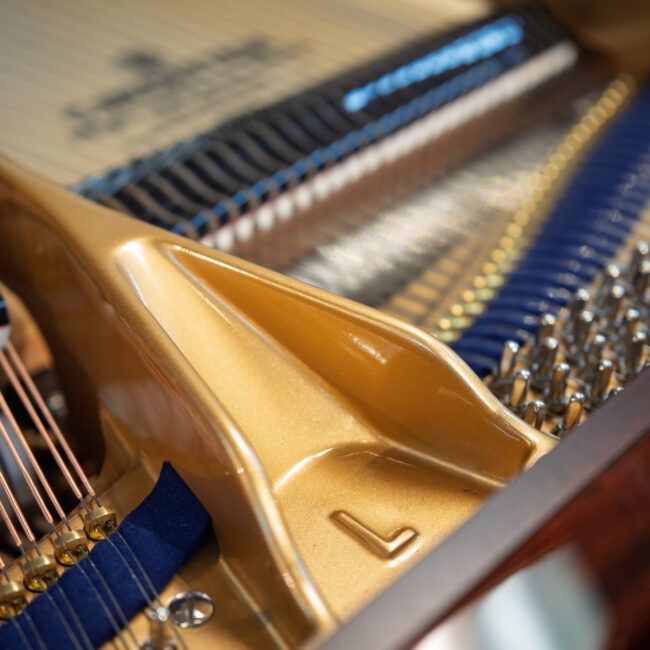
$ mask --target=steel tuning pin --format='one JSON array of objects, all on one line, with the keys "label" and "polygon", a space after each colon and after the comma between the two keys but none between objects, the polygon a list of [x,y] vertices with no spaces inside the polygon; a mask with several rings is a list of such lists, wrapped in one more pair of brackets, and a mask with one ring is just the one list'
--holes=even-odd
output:
[{"label": "steel tuning pin", "polygon": [[524,404],[528,393],[531,376],[531,372],[525,369],[520,369],[514,373],[510,389],[509,402],[510,409],[517,413],[520,411]]},{"label": "steel tuning pin", "polygon": [[612,361],[608,359],[601,359],[596,368],[590,389],[590,405],[593,409],[605,399],[614,370],[614,365]]},{"label": "steel tuning pin", "polygon": [[643,305],[646,305],[646,295],[650,286],[650,259],[646,259],[641,262],[636,270],[631,282],[635,299]]},{"label": "steel tuning pin", "polygon": [[601,302],[603,301],[613,285],[622,281],[622,273],[620,267],[615,264],[611,263],[607,265],[602,273],[601,283],[597,293],[598,300]]},{"label": "steel tuning pin", "polygon": [[611,328],[615,323],[624,299],[626,295],[626,290],[624,285],[616,283],[612,286],[604,298],[604,302],[601,314],[605,321],[605,327]]},{"label": "steel tuning pin", "polygon": [[579,288],[575,293],[573,298],[569,307],[569,320],[572,330],[574,330],[580,313],[587,308],[590,300],[590,295],[588,290],[584,288]]},{"label": "steel tuning pin", "polygon": [[633,279],[635,278],[636,274],[644,262],[650,258],[650,247],[647,241],[638,241],[635,245],[632,254],[631,260],[627,272],[627,278],[630,283],[633,283]]},{"label": "steel tuning pin", "polygon": [[585,368],[588,370],[597,366],[599,360],[602,358],[605,347],[607,343],[607,337],[600,333],[596,333],[591,339],[588,346]]},{"label": "steel tuning pin", "polygon": [[578,361],[582,361],[582,356],[584,351],[585,345],[589,338],[594,320],[594,314],[591,310],[583,309],[578,313],[573,330],[573,345],[571,351],[572,356]]},{"label": "steel tuning pin", "polygon": [[542,387],[546,382],[551,373],[553,367],[559,350],[559,341],[553,337],[545,337],[536,347],[531,355],[533,359],[533,384],[538,388]]},{"label": "steel tuning pin", "polygon": [[645,329],[637,332],[631,337],[629,345],[626,350],[625,367],[622,373],[626,380],[632,380],[644,367],[648,357],[647,353],[648,335]]},{"label": "steel tuning pin", "polygon": [[520,347],[518,343],[512,340],[505,341],[502,351],[498,367],[498,378],[499,382],[506,382],[511,376],[514,370]]},{"label": "steel tuning pin", "polygon": [[555,315],[551,313],[545,313],[540,318],[538,330],[535,339],[537,343],[548,337],[553,337],[555,329],[557,323],[557,319]]},{"label": "steel tuning pin", "polygon": [[632,307],[627,309],[624,315],[622,324],[624,332],[623,333],[623,337],[629,340],[636,331],[637,327],[640,323],[641,315],[638,309]]},{"label": "steel tuning pin", "polygon": [[623,386],[616,386],[610,390],[607,396],[608,400],[623,392],[624,389]]},{"label": "steel tuning pin", "polygon": [[558,413],[563,412],[566,406],[566,402],[565,395],[570,373],[570,366],[566,363],[559,363],[553,369],[547,393],[548,408],[551,412]]},{"label": "steel tuning pin", "polygon": [[584,413],[585,395],[580,392],[576,392],[571,395],[568,403],[563,420],[560,426],[560,431],[567,431],[578,425]]},{"label": "steel tuning pin", "polygon": [[546,403],[542,400],[532,400],[527,403],[525,409],[523,418],[526,423],[540,430],[546,417]]}]

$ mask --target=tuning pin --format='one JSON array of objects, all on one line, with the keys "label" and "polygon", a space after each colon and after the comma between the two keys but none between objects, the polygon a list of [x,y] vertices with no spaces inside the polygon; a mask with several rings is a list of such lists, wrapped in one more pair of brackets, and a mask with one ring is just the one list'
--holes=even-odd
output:
[{"label": "tuning pin", "polygon": [[535,339],[537,343],[548,337],[553,337],[554,331],[556,326],[557,320],[556,316],[551,313],[545,313],[540,318],[539,327]]},{"label": "tuning pin", "polygon": [[608,359],[601,359],[598,364],[591,384],[590,397],[591,406],[594,407],[604,400],[607,390],[609,386],[614,369],[614,365],[612,361]]},{"label": "tuning pin", "polygon": [[607,337],[600,333],[596,333],[591,339],[589,343],[585,368],[588,370],[597,366],[598,361],[602,358],[603,352],[607,342]]},{"label": "tuning pin", "polygon": [[623,319],[622,325],[624,330],[624,336],[630,338],[635,332],[637,327],[640,322],[641,315],[638,309],[634,308],[628,308],[625,312]]},{"label": "tuning pin", "polygon": [[526,423],[540,430],[545,420],[546,412],[546,406],[543,400],[532,400],[527,403],[525,409],[523,418]]},{"label": "tuning pin", "polygon": [[569,400],[561,426],[561,431],[566,431],[576,426],[580,421],[583,415],[584,411],[585,395],[580,392],[576,392],[571,395]]},{"label": "tuning pin", "polygon": [[544,384],[550,374],[556,359],[559,348],[559,341],[553,337],[545,337],[531,354],[533,360],[534,382],[536,386],[540,386]]},{"label": "tuning pin", "polygon": [[528,392],[531,374],[527,369],[520,369],[514,374],[510,390],[509,405],[511,409],[515,412],[519,411],[525,401]]},{"label": "tuning pin", "polygon": [[564,410],[566,403],[565,396],[570,370],[569,364],[565,363],[560,363],[554,367],[551,376],[549,387],[547,392],[548,398],[548,406],[549,410],[556,413],[560,413]]},{"label": "tuning pin", "polygon": [[622,273],[620,267],[610,262],[605,268],[602,274],[602,279],[598,294],[599,301],[602,302],[614,284],[622,282]]},{"label": "tuning pin", "polygon": [[569,307],[569,320],[573,329],[574,329],[579,315],[583,310],[585,310],[590,300],[590,293],[584,288],[579,288],[575,293]]},{"label": "tuning pin", "polygon": [[614,284],[604,298],[604,303],[601,315],[605,321],[605,326],[608,327],[614,324],[621,307],[624,298],[626,294],[626,288],[621,284]]},{"label": "tuning pin", "polygon": [[515,366],[518,353],[519,353],[520,347],[518,343],[511,340],[505,342],[503,347],[498,367],[498,379],[501,381],[505,381],[511,376]]},{"label": "tuning pin", "polygon": [[615,387],[610,390],[607,396],[607,400],[608,400],[623,392],[624,388],[620,385]]},{"label": "tuning pin", "polygon": [[594,313],[591,311],[586,309],[579,312],[575,321],[574,326],[572,340],[573,338],[573,346],[572,353],[577,359],[581,359],[585,344],[589,337],[594,319]]},{"label": "tuning pin", "polygon": [[650,287],[650,260],[643,259],[636,270],[631,282],[635,298],[642,304],[645,304],[645,297],[647,292]]},{"label": "tuning pin", "polygon": [[647,360],[647,351],[648,335],[646,331],[642,330],[637,332],[631,337],[629,345],[626,350],[625,366],[624,373],[625,379],[629,380],[635,377],[643,368]]},{"label": "tuning pin", "polygon": [[650,257],[650,247],[648,243],[644,241],[638,241],[633,250],[631,260],[627,272],[627,279],[632,283],[635,276],[644,261]]}]

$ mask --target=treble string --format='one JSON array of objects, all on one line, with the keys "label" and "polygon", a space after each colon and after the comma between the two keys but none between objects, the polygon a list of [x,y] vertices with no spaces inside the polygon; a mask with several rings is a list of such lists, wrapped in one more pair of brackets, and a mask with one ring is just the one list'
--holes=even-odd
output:
[{"label": "treble string", "polygon": [[[33,634],[34,634],[40,650],[47,650],[46,645],[34,621],[29,612],[26,610],[21,613],[21,617],[25,619],[29,625]],[[20,623],[14,617],[12,621],[17,627],[17,629],[23,632]],[[30,647],[32,647],[31,642],[30,643]]]},{"label": "treble string", "polygon": [[[15,627],[16,631],[19,636],[23,646],[29,650],[32,650],[34,646],[32,645],[24,631],[18,621],[13,617],[11,621]],[[30,616],[30,621],[33,623]],[[45,646],[42,646],[45,650]]]},{"label": "treble string", "polygon": [[[122,626],[126,631],[137,648],[138,643],[130,624],[117,600],[115,596],[96,565],[89,556],[86,559],[95,572],[115,609],[120,619]],[[121,629],[107,604],[101,596],[97,587],[90,578],[81,564],[78,567],[89,584],[94,591],[116,635],[120,640],[124,647],[128,649],[128,645],[123,637]]]},{"label": "treble string", "polygon": [[[147,583],[152,595],[150,598],[142,582],[137,576],[131,565],[126,559],[118,547],[109,536],[104,540],[109,542],[111,546],[126,568],[129,573],[131,578],[150,608],[154,609],[154,604],[158,607],[164,607],[161,602],[159,597],[159,593],[156,589],[150,577],[132,548],[126,539],[118,528],[114,534],[120,537],[125,547],[136,564],[144,579]],[[182,648],[187,649],[185,642],[177,629],[172,625],[170,628],[174,636]]]},{"label": "treble string", "polygon": [[[91,650],[93,650],[93,645],[84,626],[71,602],[62,586],[57,582],[53,587],[60,595],[69,611],[71,616],[74,620],[75,625],[80,632],[85,646]],[[54,603],[54,599],[51,595],[50,591],[46,590],[44,593],[50,597],[50,601]]]}]

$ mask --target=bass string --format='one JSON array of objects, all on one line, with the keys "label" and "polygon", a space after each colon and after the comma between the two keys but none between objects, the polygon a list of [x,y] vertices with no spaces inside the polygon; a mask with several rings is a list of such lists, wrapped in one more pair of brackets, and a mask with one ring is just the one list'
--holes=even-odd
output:
[{"label": "bass string", "polygon": [[10,364],[4,351],[0,347],[0,365],[7,376],[11,384],[31,418],[39,433],[52,455],[70,487],[78,500],[82,501],[83,495],[69,471],[53,441],[46,431],[42,421],[36,412],[31,402],[23,388],[16,374]]},{"label": "bass string", "polygon": [[[25,393],[4,352],[0,349],[0,362],[12,382],[35,425],[40,429],[43,437],[49,439],[40,418],[33,407],[31,400],[35,402],[54,434],[81,482],[87,490],[90,497],[99,502],[88,479],[54,419],[41,394],[31,379],[20,357],[11,343],[7,343],[8,355],[18,374],[30,393],[31,399]],[[135,636],[116,596],[93,562],[93,567],[116,610],[121,622],[126,628],[129,635],[135,640]],[[108,540],[114,550],[119,556],[121,561],[127,568],[134,583],[150,606],[153,604],[142,582],[138,577],[124,556],[110,539]],[[129,553],[138,567],[156,601],[160,605],[157,593],[149,576],[126,539],[120,532],[120,537]],[[69,472],[63,470],[65,463],[59,454],[56,460],[73,492],[77,494],[79,490]],[[90,581],[97,597],[105,611],[110,611],[95,585]],[[109,616],[112,626],[118,629],[115,619]],[[185,645],[176,630],[174,632],[183,647]],[[38,462],[33,458],[34,463]],[[52,452],[52,447],[48,446]]]},{"label": "bass string", "polygon": [[[41,554],[37,544],[32,530],[27,521],[23,512],[13,494],[1,471],[0,474],[0,484],[11,506],[15,516],[21,524],[26,537],[37,554]],[[0,500],[0,516],[3,520],[17,548],[20,552],[25,560],[28,561],[29,557],[22,542],[19,534],[2,502]],[[83,650],[59,606],[46,589],[43,594],[49,601],[74,645],[79,650]]]},{"label": "bass string", "polygon": [[[10,341],[6,345],[7,354],[0,347],[0,363],[43,439],[54,457],[68,484],[75,495],[85,505],[84,499],[65,462],[54,446],[32,402],[37,406],[89,496],[99,505],[99,501],[89,481],[75,455],[65,439],[42,395],[32,380],[24,364]],[[140,579],[124,555],[108,536],[106,539],[127,569],[134,583],[150,607],[154,605],[162,606],[158,593],[149,575],[126,538],[119,531],[116,531],[143,579]],[[4,398],[0,395],[0,405],[17,433],[32,465],[39,476],[55,507],[70,529],[69,524],[44,476]],[[137,643],[131,626],[116,596],[91,559],[91,564],[129,636]],[[93,589],[96,596],[123,645],[128,647],[106,602],[93,582],[81,566],[82,573]],[[11,493],[12,505],[31,544],[40,553],[37,543],[16,501]],[[56,533],[56,526],[36,487],[32,482],[32,493],[46,518]],[[16,461],[20,458],[16,449],[11,446],[11,439],[6,431],[1,431]],[[186,646],[178,631],[172,625],[172,632],[182,648]],[[5,491],[11,492],[4,478],[0,476]],[[69,603],[66,594],[61,589],[64,599]],[[22,386],[21,380],[27,389],[29,397]],[[143,580],[150,591],[151,597],[147,592]],[[81,623],[73,612],[73,616]]]},{"label": "bass string", "polygon": [[[42,396],[29,377],[22,361],[13,347],[9,343],[8,349],[11,360],[18,371],[32,397],[41,411],[44,417],[54,432],[57,441],[61,443],[65,453],[84,487],[89,486],[89,497],[99,503],[90,483],[71,449],[65,440]],[[33,422],[41,431],[42,437],[51,441],[44,428],[41,419],[35,411],[27,394],[18,390],[22,388],[3,351],[0,349],[0,361],[10,380],[20,397]],[[115,595],[92,560],[90,560],[92,566],[115,609],[122,625],[126,630],[137,647],[137,640],[129,622]],[[122,635],[120,627],[115,620],[109,607],[94,583],[89,577],[82,566],[78,565],[84,577],[88,581],[108,619],[124,647],[129,648]],[[60,454],[56,460],[58,464],[75,495],[83,502],[83,496],[68,470]],[[47,445],[52,453],[54,445]]]},{"label": "bass string", "polygon": [[[6,347],[10,359],[33,399],[45,419],[57,442],[61,447],[88,495],[99,505],[98,500],[93,487],[57,423],[39,390],[30,376],[24,363],[15,349],[11,341],[8,341]],[[28,409],[35,423],[41,422],[33,409]],[[0,363],[6,355],[0,347]],[[26,402],[23,402],[27,409],[27,404],[32,404],[25,394]],[[68,471],[64,473],[67,480],[70,475]],[[66,465],[59,455],[62,465]],[[71,477],[68,481],[74,483]],[[22,390],[21,399],[24,393]]]},{"label": "bass string", "polygon": [[[13,440],[3,422],[0,419],[0,435],[12,456],[46,522],[54,533],[58,532],[53,518],[41,494],[25,464]],[[60,516],[63,512],[62,520],[67,521],[62,509],[47,480],[41,470],[14,418],[1,392],[0,395],[0,409],[6,416],[20,442],[35,472],[38,466],[37,475]]]},{"label": "bass string", "polygon": [[[88,479],[58,426],[40,392],[31,379],[20,357],[11,343],[7,344],[8,355],[26,387],[31,397],[36,403],[59,443],[61,444],[68,459],[92,499],[99,503],[98,499],[92,488]],[[130,625],[114,593],[93,562],[95,571],[99,578],[111,601],[116,608],[122,624],[128,626],[127,632],[134,638]],[[125,546],[139,567],[155,598],[156,592],[153,584],[127,540],[120,534]],[[29,409],[27,405],[31,405],[30,398],[23,392],[24,399],[23,403],[37,427],[40,422],[42,428],[42,422],[33,408]],[[130,570],[130,575],[150,606],[152,601],[147,595],[143,585],[134,572]],[[0,362],[4,367],[9,365],[4,354],[0,349]],[[69,484],[73,481],[69,474],[63,473],[69,480]],[[120,554],[121,560],[129,568],[125,558]],[[96,595],[99,599],[99,591],[95,588]],[[65,466],[63,459],[59,456],[62,465]],[[19,384],[16,376],[16,383]]]}]

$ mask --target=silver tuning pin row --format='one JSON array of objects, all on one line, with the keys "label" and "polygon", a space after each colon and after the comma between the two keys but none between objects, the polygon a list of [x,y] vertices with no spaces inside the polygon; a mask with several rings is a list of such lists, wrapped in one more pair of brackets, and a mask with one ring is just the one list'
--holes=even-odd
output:
[{"label": "silver tuning pin row", "polygon": [[645,330],[641,330],[631,336],[629,342],[626,346],[623,371],[623,374],[626,380],[632,380],[644,367],[648,358],[648,335]]},{"label": "silver tuning pin row", "polygon": [[520,369],[514,373],[510,387],[508,405],[513,412],[520,414],[524,409],[530,385],[531,374],[529,370],[525,369]]},{"label": "silver tuning pin row", "polygon": [[532,400],[527,403],[524,412],[523,418],[526,423],[540,430],[546,418],[546,403],[542,400]]},{"label": "silver tuning pin row", "polygon": [[547,392],[548,407],[549,411],[556,414],[560,414],[564,412],[566,405],[566,394],[570,372],[570,367],[568,363],[563,362],[556,365],[553,370]]},{"label": "silver tuning pin row", "polygon": [[589,408],[595,408],[606,399],[614,370],[614,365],[612,361],[608,359],[601,359],[598,363],[590,388],[589,395],[590,399]]},{"label": "silver tuning pin row", "polygon": [[491,387],[492,392],[499,397],[503,398],[507,396],[512,381],[512,377],[515,370],[520,347],[517,342],[510,340],[503,345],[500,359],[497,368],[497,372],[492,382]]},{"label": "silver tuning pin row", "polygon": [[644,266],[644,264],[650,260],[650,245],[644,241],[638,241],[633,250],[630,263],[627,270],[627,279],[630,284],[633,284],[638,271]]},{"label": "silver tuning pin row", "polygon": [[648,294],[650,287],[650,246],[645,242],[638,242],[633,250],[629,266],[609,264],[591,288],[579,288],[568,305],[557,314],[545,313],[540,316],[538,329],[522,348],[514,341],[507,341],[503,348],[497,372],[491,383],[492,391],[518,415],[531,425],[563,433],[580,422],[584,414],[592,411],[622,390],[622,385],[634,378],[648,364],[650,336],[648,329],[650,313]]},{"label": "silver tuning pin row", "polygon": [[547,383],[550,377],[557,358],[560,346],[559,340],[554,337],[548,336],[540,341],[530,353],[532,361],[531,369],[533,374],[532,383],[535,388],[542,390]]},{"label": "silver tuning pin row", "polygon": [[648,291],[650,288],[650,259],[644,259],[636,270],[631,282],[635,299],[643,305],[648,305],[647,297]]},{"label": "silver tuning pin row", "polygon": [[557,324],[557,318],[555,314],[549,313],[545,313],[540,317],[538,329],[535,340],[538,344],[546,338],[554,336],[555,328]]},{"label": "silver tuning pin row", "polygon": [[560,424],[558,433],[561,435],[565,433],[579,424],[584,414],[586,398],[584,394],[580,392],[575,392],[570,396],[564,416]]}]

